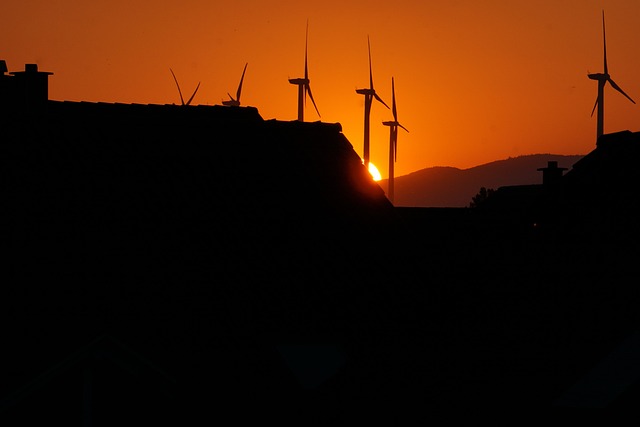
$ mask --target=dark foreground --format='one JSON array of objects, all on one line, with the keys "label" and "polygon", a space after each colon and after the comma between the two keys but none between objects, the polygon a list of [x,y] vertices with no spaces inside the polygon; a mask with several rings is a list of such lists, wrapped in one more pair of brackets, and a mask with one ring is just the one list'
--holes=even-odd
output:
[{"label": "dark foreground", "polygon": [[[570,209],[554,220],[534,225],[517,216],[471,209],[394,209],[363,173],[348,142],[330,126],[266,123],[259,120],[251,127],[221,127],[213,141],[183,138],[183,127],[167,124],[160,138],[139,139],[140,133],[121,134],[116,126],[34,128],[19,120],[9,127],[9,138],[2,147],[4,257],[1,300],[3,348],[0,389],[1,425],[33,425],[54,421],[74,425],[192,425],[224,420],[289,422],[301,424],[413,419],[424,420],[477,419],[593,421],[630,412],[638,398],[638,294],[635,275],[638,252],[637,229],[615,208],[595,211],[587,218]],[[272,157],[276,146],[283,166],[262,170],[263,157]],[[260,141],[246,153],[224,142]],[[189,131],[196,135],[207,134],[204,128]],[[308,145],[296,152],[299,140]]]}]

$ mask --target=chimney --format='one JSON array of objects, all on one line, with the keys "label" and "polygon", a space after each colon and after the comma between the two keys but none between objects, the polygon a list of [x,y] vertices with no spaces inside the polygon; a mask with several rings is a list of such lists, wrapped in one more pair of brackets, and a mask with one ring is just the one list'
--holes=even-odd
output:
[{"label": "chimney", "polygon": [[557,183],[563,175],[563,172],[568,168],[559,168],[557,161],[548,161],[548,166],[545,168],[538,168],[537,170],[543,172],[543,185],[547,186],[548,185],[553,185]]},{"label": "chimney", "polygon": [[25,64],[25,71],[11,72],[10,74],[14,76],[13,80],[13,84],[16,104],[20,106],[29,108],[43,105],[48,99],[48,76],[54,73],[38,71],[38,64]]},{"label": "chimney", "polygon": [[12,80],[12,76],[7,74],[8,70],[5,60],[0,60],[0,107],[8,107],[13,101]]}]

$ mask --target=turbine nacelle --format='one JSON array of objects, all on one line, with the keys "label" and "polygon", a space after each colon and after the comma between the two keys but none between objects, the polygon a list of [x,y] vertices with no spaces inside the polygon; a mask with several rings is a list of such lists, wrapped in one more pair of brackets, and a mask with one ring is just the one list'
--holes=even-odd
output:
[{"label": "turbine nacelle", "polygon": [[222,104],[226,106],[240,106],[240,102],[236,99],[234,99],[229,93],[228,95],[230,98],[230,100],[224,101],[222,101]]},{"label": "turbine nacelle", "polygon": [[371,89],[356,89],[356,93],[363,95],[375,95],[375,90]]},{"label": "turbine nacelle", "polygon": [[381,103],[387,108],[389,109],[390,108],[382,99],[376,92],[374,89],[369,88],[367,89],[356,89],[356,93],[374,98]]},{"label": "turbine nacelle", "polygon": [[401,128],[407,132],[410,132],[404,126],[397,121],[383,121],[382,124],[386,126],[394,127],[398,127]]},{"label": "turbine nacelle", "polygon": [[288,80],[291,84],[298,85],[308,85],[310,84],[310,80],[306,78],[294,78],[292,79],[288,79]]},{"label": "turbine nacelle", "polygon": [[599,73],[590,73],[592,74],[588,74],[588,78],[590,79],[599,81],[600,80],[608,80],[610,79],[610,75],[609,74]]}]

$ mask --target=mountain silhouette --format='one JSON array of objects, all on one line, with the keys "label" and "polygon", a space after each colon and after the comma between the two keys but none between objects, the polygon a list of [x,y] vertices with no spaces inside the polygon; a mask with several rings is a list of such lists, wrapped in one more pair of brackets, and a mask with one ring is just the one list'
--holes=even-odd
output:
[{"label": "mountain silhouette", "polygon": [[[430,167],[406,175],[395,177],[395,200],[394,205],[405,207],[467,207],[480,188],[495,189],[504,186],[538,184],[542,183],[542,174],[537,169],[546,166],[548,161],[558,161],[558,166],[569,168],[583,156],[577,155],[532,154],[492,162],[466,169],[461,169],[453,167]],[[379,180],[379,185],[386,191],[388,183],[388,179]]]}]

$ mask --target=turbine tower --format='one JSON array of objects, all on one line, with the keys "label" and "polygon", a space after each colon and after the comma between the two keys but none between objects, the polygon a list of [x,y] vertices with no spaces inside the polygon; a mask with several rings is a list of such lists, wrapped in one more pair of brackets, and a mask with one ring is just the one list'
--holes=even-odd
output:
[{"label": "turbine tower", "polygon": [[370,155],[369,149],[370,141],[370,114],[372,103],[374,98],[380,102],[388,108],[389,107],[377,94],[374,88],[373,82],[371,60],[370,43],[369,36],[368,39],[369,63],[370,84],[369,88],[360,89],[356,89],[356,93],[360,94],[365,96],[364,123],[364,140],[363,161],[365,167],[368,171]]},{"label": "turbine tower", "polygon": [[190,104],[198,90],[200,85],[200,81],[198,84],[192,95],[186,103],[184,101],[181,90],[176,77],[174,73],[170,67],[170,69],[171,73],[176,84],[180,97],[182,106],[186,106],[190,105]]},{"label": "turbine tower", "polygon": [[390,139],[389,162],[388,196],[388,197],[392,204],[394,201],[394,164],[397,159],[397,144],[398,126],[408,132],[409,132],[403,125],[398,122],[395,96],[394,79],[392,76],[392,105],[393,121],[384,121],[382,125],[389,126],[390,130]]},{"label": "turbine tower", "polygon": [[298,121],[304,121],[304,107],[306,103],[306,94],[308,94],[314,106],[319,117],[320,117],[320,114],[313,98],[310,87],[310,81],[308,75],[307,50],[308,38],[308,20],[307,22],[305,44],[305,57],[304,74],[304,78],[296,78],[287,80],[291,83],[298,86]]},{"label": "turbine tower", "polygon": [[240,99],[243,81],[248,63],[246,63],[243,70],[239,85],[237,91],[235,100],[228,92],[228,95],[230,99],[226,101],[222,101],[222,104],[228,106],[240,106]]},{"label": "turbine tower", "polygon": [[608,71],[606,51],[606,39],[605,28],[604,9],[602,12],[603,33],[604,51],[604,73],[598,73],[588,74],[588,78],[598,82],[598,92],[596,101],[591,114],[592,117],[597,106],[597,140],[604,132],[604,87],[608,81],[611,85],[611,86],[635,104],[635,101],[628,95],[612,80]]}]

